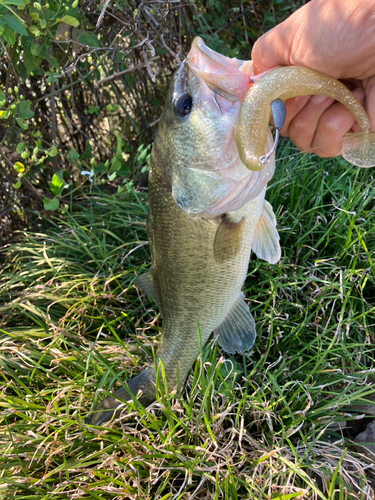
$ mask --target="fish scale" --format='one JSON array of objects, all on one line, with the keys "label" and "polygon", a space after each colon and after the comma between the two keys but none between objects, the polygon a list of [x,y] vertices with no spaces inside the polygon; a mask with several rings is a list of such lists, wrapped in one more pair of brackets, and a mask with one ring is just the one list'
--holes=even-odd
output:
[{"label": "fish scale", "polygon": [[[173,77],[151,154],[149,179],[149,209],[147,225],[152,264],[150,271],[136,278],[135,282],[159,307],[163,321],[163,329],[156,355],[155,363],[98,404],[86,419],[86,423],[98,425],[119,414],[121,401],[130,401],[135,395],[144,406],[154,401],[157,370],[163,365],[169,390],[185,381],[191,366],[213,331],[223,349],[230,353],[248,351],[253,345],[256,337],[255,323],[241,290],[246,276],[252,243],[257,230],[257,255],[273,263],[280,259],[279,237],[275,228],[276,220],[269,204],[264,199],[267,181],[274,171],[274,154],[262,172],[250,172],[242,165],[234,139],[234,128],[241,101],[235,96],[229,100],[216,93],[211,82],[209,86],[195,75],[193,65],[184,63]],[[221,63],[241,81],[233,87],[238,95],[240,85],[244,95],[250,84],[250,77],[235,68],[241,64],[218,54]],[[176,102],[194,103],[187,115],[182,107],[182,118],[177,115]],[[272,137],[269,131],[266,148],[272,148]],[[245,203],[240,200],[249,194],[253,195]],[[202,50],[193,46],[192,51]]]},{"label": "fish scale", "polygon": [[[216,233],[221,220],[210,221],[190,218],[174,201],[168,183],[163,182],[162,167],[155,151],[157,144],[154,150],[149,180],[149,206],[150,214],[147,225],[152,261],[152,274],[159,307],[163,315],[163,332],[158,351],[161,355],[156,357],[163,362],[168,384],[172,388],[177,382],[177,363],[179,367],[180,383],[184,381],[193,362],[199,353],[197,321],[199,325],[202,345],[206,343],[213,330],[222,322],[238,297],[246,275],[250,253],[250,246],[256,225],[263,207],[264,192],[241,209],[245,224],[243,231],[244,236],[238,253],[223,262],[217,262],[213,251]],[[183,350],[184,356],[179,355]]]}]

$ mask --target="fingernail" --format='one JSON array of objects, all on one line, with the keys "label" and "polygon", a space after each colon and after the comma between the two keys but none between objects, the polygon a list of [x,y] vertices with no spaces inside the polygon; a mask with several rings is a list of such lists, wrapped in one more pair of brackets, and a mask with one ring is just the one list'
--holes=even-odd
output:
[{"label": "fingernail", "polygon": [[329,98],[330,97],[328,97],[324,95],[313,95],[312,97],[311,95],[310,101],[314,104],[321,104]]}]

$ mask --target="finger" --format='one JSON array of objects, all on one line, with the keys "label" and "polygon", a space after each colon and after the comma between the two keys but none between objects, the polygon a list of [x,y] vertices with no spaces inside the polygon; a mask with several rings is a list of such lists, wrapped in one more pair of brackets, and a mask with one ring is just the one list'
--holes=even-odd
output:
[{"label": "finger", "polygon": [[[343,139],[346,133],[350,132],[355,123],[355,119],[349,110],[340,103],[336,102],[321,115],[312,144],[315,154],[321,157],[333,157],[341,154]],[[354,93],[359,100],[362,101],[364,95],[362,89],[355,89]]]},{"label": "finger", "polygon": [[321,116],[335,101],[334,99],[326,96],[315,95],[310,98],[302,109],[294,117],[289,125],[289,136],[300,151],[305,151],[311,149],[314,138]]},{"label": "finger", "polygon": [[285,100],[286,111],[286,115],[285,120],[283,127],[280,132],[283,137],[289,137],[289,128],[290,124],[294,118],[303,108],[309,100],[310,96],[301,96]]}]

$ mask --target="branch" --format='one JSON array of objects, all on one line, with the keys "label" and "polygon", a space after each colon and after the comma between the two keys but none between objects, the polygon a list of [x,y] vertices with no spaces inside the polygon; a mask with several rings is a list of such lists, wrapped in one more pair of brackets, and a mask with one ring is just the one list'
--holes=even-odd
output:
[{"label": "branch", "polygon": [[[98,81],[97,82],[98,85],[114,80],[125,74],[135,71],[142,68],[146,66],[146,64],[145,63],[141,63],[139,64],[131,67],[119,72],[113,74],[105,78]],[[151,59],[151,61],[158,59],[158,57],[156,57]]]}]

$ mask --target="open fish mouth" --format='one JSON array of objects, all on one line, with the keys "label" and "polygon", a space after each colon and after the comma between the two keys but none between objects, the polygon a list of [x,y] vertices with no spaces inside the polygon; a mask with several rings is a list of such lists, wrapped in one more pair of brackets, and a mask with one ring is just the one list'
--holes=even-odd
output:
[{"label": "open fish mouth", "polygon": [[196,37],[192,43],[192,47],[187,57],[187,62],[191,71],[203,81],[217,95],[222,97],[229,103],[240,103],[235,138],[242,164],[252,171],[259,171],[267,167],[268,160],[270,155],[264,156],[267,131],[271,115],[271,103],[276,100],[282,100],[303,95],[323,94],[332,97],[346,106],[351,112],[362,129],[362,134],[349,134],[345,136],[342,154],[346,160],[357,166],[367,168],[375,165],[375,133],[370,131],[369,121],[366,113],[362,106],[349,90],[342,83],[331,77],[305,67],[297,67],[291,66],[275,68],[255,77],[252,73],[252,62],[225,57],[206,46],[202,38]]},{"label": "open fish mouth", "polygon": [[[251,77],[252,62],[224,56],[207,47],[201,38],[196,37],[184,63],[176,75],[173,97],[176,100],[187,92],[191,96],[195,108],[191,114],[183,119],[189,121],[196,134],[205,138],[206,146],[204,150],[191,147],[189,155],[174,168],[171,174],[172,179],[172,194],[175,201],[190,217],[216,218],[224,213],[237,210],[249,201],[257,197],[274,174],[274,164],[273,157],[262,172],[250,172],[241,161],[238,149],[234,139],[234,134],[241,103],[252,84]],[[173,123],[173,128],[181,127],[182,123]]]},{"label": "open fish mouth", "polygon": [[187,57],[188,65],[192,72],[204,80],[209,88],[219,95],[231,102],[237,102],[242,100],[252,84],[250,77],[251,73],[252,62],[239,60],[235,58],[229,58],[210,49],[200,37],[196,37],[193,42],[191,49]]}]

